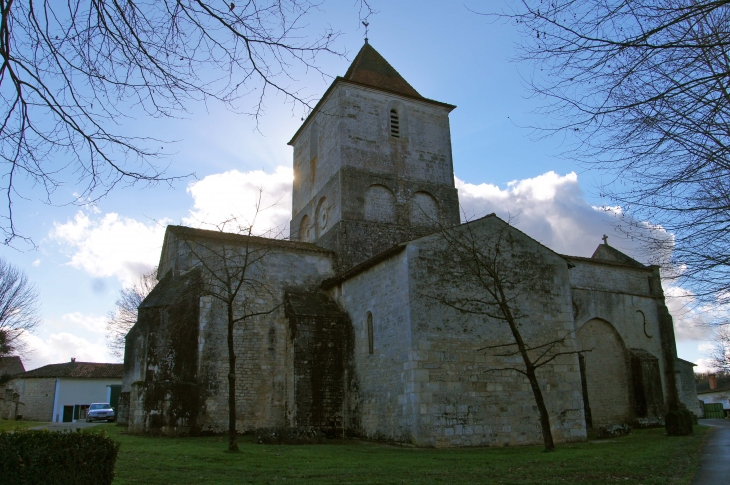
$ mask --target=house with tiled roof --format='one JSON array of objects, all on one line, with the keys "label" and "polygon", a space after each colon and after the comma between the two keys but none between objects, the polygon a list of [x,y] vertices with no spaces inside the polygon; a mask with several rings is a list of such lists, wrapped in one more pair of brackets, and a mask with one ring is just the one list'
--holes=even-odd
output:
[{"label": "house with tiled roof", "polygon": [[116,408],[121,388],[123,364],[79,362],[72,358],[69,363],[51,364],[32,370],[16,374],[5,386],[5,396],[14,396],[18,404],[16,414],[27,420],[61,422],[73,422],[85,419],[90,403],[109,402]]},{"label": "house with tiled roof", "polygon": [[719,403],[723,405],[723,409],[730,410],[730,375],[719,375],[713,374],[704,379],[700,380],[696,385],[697,398],[706,404],[712,404]]}]

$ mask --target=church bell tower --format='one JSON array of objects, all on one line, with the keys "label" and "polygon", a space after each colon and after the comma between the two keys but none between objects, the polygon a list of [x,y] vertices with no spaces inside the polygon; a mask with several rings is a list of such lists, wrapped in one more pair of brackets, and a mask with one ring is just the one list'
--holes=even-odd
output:
[{"label": "church bell tower", "polygon": [[424,98],[371,46],[366,42],[355,58],[344,77],[337,77],[288,144],[294,147],[294,176],[291,239],[314,243],[336,252],[339,271],[345,270],[396,244],[434,232],[440,228],[458,224],[460,220],[458,198],[454,182],[449,120],[448,115],[456,106]]}]

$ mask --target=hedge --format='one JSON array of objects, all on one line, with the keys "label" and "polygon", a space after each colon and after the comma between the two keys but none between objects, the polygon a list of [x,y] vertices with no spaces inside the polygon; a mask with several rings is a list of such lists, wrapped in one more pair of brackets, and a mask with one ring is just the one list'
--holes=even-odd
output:
[{"label": "hedge", "polygon": [[24,430],[11,433],[0,432],[0,481],[4,484],[31,485],[43,483],[58,485],[105,485],[113,483],[114,467],[120,444],[101,434],[76,432],[52,432],[44,430]]}]

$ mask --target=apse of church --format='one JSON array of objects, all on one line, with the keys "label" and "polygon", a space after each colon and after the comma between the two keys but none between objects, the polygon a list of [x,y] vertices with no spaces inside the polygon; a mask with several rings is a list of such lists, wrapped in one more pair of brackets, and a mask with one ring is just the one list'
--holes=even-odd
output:
[{"label": "apse of church", "polygon": [[[433,446],[472,446],[540,443],[539,417],[528,382],[517,372],[499,369],[515,364],[483,349],[504,342],[504,329],[496,319],[459,312],[428,296],[431,291],[474,293],[475,288],[455,277],[450,262],[457,263],[444,243],[444,232],[457,239],[465,231],[488,238],[496,234],[508,234],[515,254],[533,254],[541,291],[521,296],[514,303],[532,319],[523,331],[534,343],[562,338],[569,354],[559,356],[538,371],[556,442],[585,440],[589,428],[606,424],[657,422],[670,403],[680,400],[696,412],[690,364],[677,359],[672,320],[666,307],[658,268],[641,264],[603,242],[591,257],[559,255],[493,214],[460,225],[458,195],[454,183],[449,114],[456,107],[421,96],[372,46],[365,44],[344,76],[336,78],[292,139],[294,176],[290,239],[256,238],[169,225],[158,265],[160,282],[141,305],[138,321],[127,336],[120,420],[131,432],[176,434],[221,433],[228,428],[227,357],[225,309],[204,291],[214,275],[196,248],[262,248],[261,279],[269,290],[259,303],[273,310],[235,328],[237,424],[240,433],[262,428],[316,428],[329,435],[345,435]],[[241,298],[234,311],[243,311]]]}]

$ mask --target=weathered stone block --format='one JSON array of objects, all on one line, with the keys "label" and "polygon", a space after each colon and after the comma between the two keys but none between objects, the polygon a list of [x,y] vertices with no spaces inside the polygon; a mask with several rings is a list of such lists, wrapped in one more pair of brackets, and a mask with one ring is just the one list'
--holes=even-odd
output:
[{"label": "weathered stone block", "polygon": [[628,435],[631,433],[631,427],[625,424],[616,424],[612,425],[602,426],[598,428],[598,439],[606,439],[615,438]]}]

